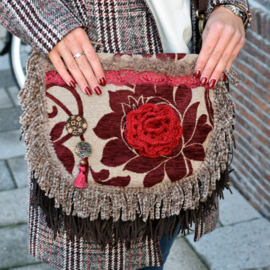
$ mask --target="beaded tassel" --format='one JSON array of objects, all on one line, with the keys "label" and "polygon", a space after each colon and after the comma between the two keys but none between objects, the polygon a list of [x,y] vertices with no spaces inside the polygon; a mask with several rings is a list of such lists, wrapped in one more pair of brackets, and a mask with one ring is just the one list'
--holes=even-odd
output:
[{"label": "beaded tassel", "polygon": [[77,177],[73,184],[74,187],[82,188],[86,188],[87,187],[86,182],[86,178],[84,172],[85,174],[86,167],[85,169],[86,163],[86,162],[85,158],[83,158],[80,163],[80,164],[79,168],[80,172]]}]

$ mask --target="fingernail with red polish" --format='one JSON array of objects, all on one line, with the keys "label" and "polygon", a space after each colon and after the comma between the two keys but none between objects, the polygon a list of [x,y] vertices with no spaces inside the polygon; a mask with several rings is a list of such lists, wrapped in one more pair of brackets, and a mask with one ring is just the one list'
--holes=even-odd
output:
[{"label": "fingernail with red polish", "polygon": [[216,84],[216,79],[212,79],[209,84],[210,89],[211,88],[214,88],[215,82]]},{"label": "fingernail with red polish", "polygon": [[199,78],[201,74],[201,70],[198,69],[195,73],[194,76],[197,78]]},{"label": "fingernail with red polish", "polygon": [[207,81],[207,77],[203,77],[201,80],[200,84],[201,86],[205,86]]},{"label": "fingernail with red polish", "polygon": [[222,81],[225,81],[226,77],[226,74],[223,73],[222,77]]},{"label": "fingernail with red polish", "polygon": [[76,87],[74,86],[76,86],[74,81],[72,80],[70,80],[69,83],[70,86],[74,88]]},{"label": "fingernail with red polish", "polygon": [[106,86],[106,81],[104,77],[100,77],[99,82],[101,86]]},{"label": "fingernail with red polish", "polygon": [[84,89],[87,94],[87,95],[91,96],[92,94],[92,93],[89,87],[88,86],[84,88],[86,89]]},{"label": "fingernail with red polish", "polygon": [[97,95],[101,95],[102,92],[101,91],[99,87],[100,86],[95,86],[93,89]]}]

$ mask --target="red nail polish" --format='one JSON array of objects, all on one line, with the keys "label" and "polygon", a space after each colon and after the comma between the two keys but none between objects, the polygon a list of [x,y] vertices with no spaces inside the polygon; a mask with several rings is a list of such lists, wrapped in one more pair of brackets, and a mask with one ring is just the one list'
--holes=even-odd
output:
[{"label": "red nail polish", "polygon": [[99,87],[100,86],[95,86],[93,89],[97,95],[101,95],[102,92],[101,91]]},{"label": "red nail polish", "polygon": [[201,80],[201,81],[200,85],[203,86],[205,86],[207,81],[207,77],[203,77]]},{"label": "red nail polish", "polygon": [[100,77],[99,82],[101,86],[106,86],[106,81],[104,77]]},{"label": "red nail polish", "polygon": [[210,89],[211,88],[214,88],[215,82],[216,84],[216,79],[212,79],[209,84]]},{"label": "red nail polish", "polygon": [[223,73],[222,77],[222,81],[225,81],[226,77],[226,74]]},{"label": "red nail polish", "polygon": [[194,78],[199,78],[201,74],[201,71],[199,70],[197,70],[194,75],[196,77]]},{"label": "red nail polish", "polygon": [[86,89],[84,89],[87,94],[87,95],[91,96],[92,94],[92,93],[89,87],[88,86],[84,88]]},{"label": "red nail polish", "polygon": [[74,86],[76,86],[74,81],[72,80],[70,80],[69,83],[70,86],[74,88],[76,87]]}]

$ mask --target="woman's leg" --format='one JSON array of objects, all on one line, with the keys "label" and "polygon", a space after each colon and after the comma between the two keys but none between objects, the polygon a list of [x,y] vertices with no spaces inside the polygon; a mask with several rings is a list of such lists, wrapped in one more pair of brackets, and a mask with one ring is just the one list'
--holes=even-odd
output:
[{"label": "woman's leg", "polygon": [[178,234],[177,233],[180,227],[180,224],[178,224],[177,228],[174,234],[171,238],[167,239],[166,236],[165,231],[160,241],[162,256],[162,262],[163,262],[162,266],[158,267],[152,266],[141,268],[139,269],[142,270],[162,270],[164,269],[164,265],[166,261],[169,254],[169,253],[174,241]]}]

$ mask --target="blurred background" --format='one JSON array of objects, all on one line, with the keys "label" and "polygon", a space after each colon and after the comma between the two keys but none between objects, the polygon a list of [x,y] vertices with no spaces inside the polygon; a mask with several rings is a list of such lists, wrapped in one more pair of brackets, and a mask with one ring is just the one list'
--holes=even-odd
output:
[{"label": "blurred background", "polygon": [[[235,127],[236,147],[231,167],[235,169],[230,175],[233,194],[225,190],[225,200],[220,199],[220,215],[218,225],[214,232],[204,236],[195,244],[193,232],[186,236],[179,235],[174,244],[164,270],[226,270],[270,270],[270,0],[249,1],[253,18],[251,28],[246,33],[246,44],[235,61],[233,67],[238,73],[237,77],[242,82],[236,87],[231,86],[230,91],[236,105],[236,123]],[[24,157],[25,151],[24,142],[20,140],[20,129],[19,118],[22,113],[17,98],[21,83],[20,81],[27,57],[31,51],[31,47],[14,40],[13,45],[14,51],[10,54],[11,47],[5,47],[5,41],[12,37],[7,35],[6,30],[0,26],[0,51],[6,48],[7,53],[0,57],[0,270],[8,269],[27,270],[46,270],[55,269],[48,265],[41,263],[30,255],[27,250],[27,166]]]}]

